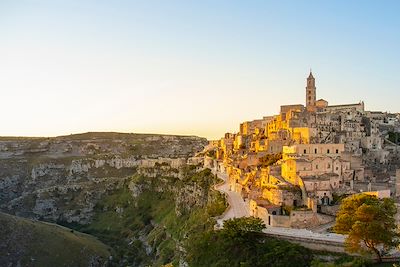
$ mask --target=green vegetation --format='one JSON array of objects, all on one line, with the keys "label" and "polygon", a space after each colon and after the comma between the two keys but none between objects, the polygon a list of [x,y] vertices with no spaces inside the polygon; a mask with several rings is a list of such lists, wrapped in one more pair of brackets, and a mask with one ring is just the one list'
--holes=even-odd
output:
[{"label": "green vegetation", "polygon": [[334,193],[332,195],[333,199],[331,204],[333,205],[340,204],[342,200],[351,195],[349,194],[339,194],[341,195]]},{"label": "green vegetation", "polygon": [[311,209],[306,205],[301,205],[299,206],[294,206],[293,205],[292,210],[302,211],[311,210],[313,209]]},{"label": "green vegetation", "polygon": [[[171,197],[165,194],[156,194],[149,192],[142,193],[138,199],[134,199],[126,184],[122,189],[117,190],[113,192],[98,203],[95,208],[96,213],[91,224],[83,226],[81,225],[68,225],[70,226],[98,237],[102,241],[112,247],[115,251],[113,265],[117,266],[122,264],[145,265],[150,264],[152,257],[146,254],[146,248],[141,240],[142,236],[150,235],[153,227],[151,222],[156,214],[160,217],[167,217],[173,210],[173,201]],[[155,233],[161,229],[157,229],[151,234],[159,236],[166,233]]]},{"label": "green vegetation", "polygon": [[262,230],[265,226],[260,219],[252,217],[248,218],[238,218],[229,220],[224,223],[224,228],[218,231],[210,230],[199,233],[188,241],[187,258],[190,267],[207,266],[211,267],[216,266],[272,266],[276,267],[285,266],[310,266],[312,258],[311,251],[303,247],[285,241],[267,237],[262,234]]},{"label": "green vegetation", "polygon": [[264,156],[259,159],[259,162],[261,166],[266,167],[274,164],[283,158],[281,153],[276,153],[278,154],[268,154]]},{"label": "green vegetation", "polygon": [[397,210],[393,200],[388,198],[380,200],[374,196],[363,194],[355,194],[343,200],[336,218],[336,224],[334,229],[337,233],[348,234],[346,241],[346,249],[350,252],[366,252],[366,248],[377,256],[379,262],[382,262],[382,255],[391,248],[395,247],[398,243],[399,233],[395,221],[394,216]]},{"label": "green vegetation", "polygon": [[[159,266],[173,262],[176,267],[183,254],[184,240],[190,239],[193,234],[207,230],[211,230],[215,224],[213,217],[222,213],[226,208],[225,198],[218,192],[211,189],[217,181],[216,177],[208,170],[196,173],[194,168],[188,168],[184,179],[169,177],[148,178],[137,174],[127,181],[123,187],[112,192],[98,203],[95,208],[95,215],[91,224],[87,225],[67,225],[73,228],[94,235],[114,249],[112,265],[117,266],[125,265],[142,266]],[[188,193],[195,186],[198,191],[198,199],[192,203],[180,198]],[[129,184],[141,192],[136,197],[132,196],[132,191],[128,188]]]},{"label": "green vegetation", "polygon": [[90,266],[102,266],[107,262],[110,255],[110,248],[91,236],[81,233],[53,224],[39,222],[13,216],[8,214],[0,213],[0,244],[7,244],[7,253],[0,253],[0,266],[9,266],[10,262],[14,266]]},{"label": "green vegetation", "polygon": [[227,201],[224,195],[223,196],[220,192],[212,190],[210,194],[212,200],[214,201],[209,202],[207,206],[207,212],[209,216],[214,217],[221,215],[227,208]]},{"label": "green vegetation", "polygon": [[212,159],[216,159],[216,150],[208,150],[206,155],[209,157],[214,158]]},{"label": "green vegetation", "polygon": [[396,144],[400,144],[400,132],[389,132],[388,135],[389,133],[389,139],[388,137],[389,141],[390,141]]}]

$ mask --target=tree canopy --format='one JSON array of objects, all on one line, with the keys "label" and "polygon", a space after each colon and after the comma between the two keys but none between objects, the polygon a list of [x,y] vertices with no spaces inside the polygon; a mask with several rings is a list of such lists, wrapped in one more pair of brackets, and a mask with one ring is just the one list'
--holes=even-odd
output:
[{"label": "tree canopy", "polygon": [[239,267],[250,266],[254,267],[261,266],[281,267],[292,266],[310,266],[312,259],[312,254],[310,250],[298,245],[282,240],[266,237],[262,232],[265,226],[261,219],[252,217],[237,218],[226,221],[222,230],[204,232],[191,239],[187,247],[188,260],[189,266],[195,267],[200,266],[222,266]]},{"label": "tree canopy", "polygon": [[276,153],[278,154],[268,154],[260,158],[259,161],[260,165],[264,166],[265,167],[275,164],[278,161],[282,159],[282,154],[280,153]]},{"label": "tree canopy", "polygon": [[350,252],[365,252],[369,250],[376,254],[379,261],[382,261],[382,255],[389,249],[395,247],[398,243],[399,234],[394,217],[397,211],[396,207],[392,199],[386,198],[381,200],[373,196],[365,194],[356,194],[344,199],[341,205],[336,218],[336,223],[334,229],[337,233],[348,234],[346,241],[346,249]]},{"label": "tree canopy", "polygon": [[266,227],[262,220],[260,218],[250,217],[243,217],[241,218],[231,219],[224,222],[222,232],[225,236],[236,239],[244,239],[242,240],[248,239],[249,235],[255,236],[258,233],[262,233],[262,230]]}]

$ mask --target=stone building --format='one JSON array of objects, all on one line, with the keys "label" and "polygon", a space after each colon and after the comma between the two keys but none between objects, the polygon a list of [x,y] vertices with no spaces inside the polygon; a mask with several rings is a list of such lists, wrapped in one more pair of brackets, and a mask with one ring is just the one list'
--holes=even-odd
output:
[{"label": "stone building", "polygon": [[[365,111],[364,102],[340,105],[331,105],[324,99],[317,100],[316,83],[311,71],[307,78],[305,104],[281,105],[279,114],[241,123],[237,133],[225,134],[214,146],[218,169],[226,171],[229,177],[229,187],[250,200],[250,208],[255,216],[262,218],[269,225],[292,227],[298,227],[302,224],[317,224],[326,220],[316,213],[322,206],[332,204],[334,194],[355,193],[373,180],[373,189],[382,192],[391,185],[382,183],[396,171],[389,164],[400,164],[400,146],[388,140],[388,132],[400,130],[399,114]],[[292,207],[303,208],[303,204],[308,207],[303,210],[297,210],[291,214],[282,214],[282,207]],[[397,176],[396,188],[400,188],[400,175],[398,171]],[[279,159],[271,161],[265,167],[265,159]]]},{"label": "stone building", "polygon": [[311,70],[310,73],[307,79],[306,94],[306,107],[307,111],[313,112],[316,111],[316,92],[315,79],[313,76]]}]

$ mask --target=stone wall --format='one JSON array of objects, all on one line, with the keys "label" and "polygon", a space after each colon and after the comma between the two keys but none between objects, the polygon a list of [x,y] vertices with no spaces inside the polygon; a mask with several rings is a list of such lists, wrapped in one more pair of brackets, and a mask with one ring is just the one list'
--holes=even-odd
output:
[{"label": "stone wall", "polygon": [[321,213],[333,216],[337,216],[336,215],[339,209],[340,205],[335,205],[331,206],[327,205],[322,205],[321,208]]},{"label": "stone wall", "polygon": [[298,244],[313,250],[325,251],[341,253],[345,253],[344,243],[340,242],[330,241],[326,241],[317,239],[313,239],[282,235],[265,233],[265,235],[272,237],[286,240],[290,242]]},{"label": "stone wall", "polygon": [[290,217],[290,224],[292,228],[303,228],[310,229],[314,227],[334,221],[334,217],[320,214],[316,213],[311,210],[296,210],[291,212]]}]

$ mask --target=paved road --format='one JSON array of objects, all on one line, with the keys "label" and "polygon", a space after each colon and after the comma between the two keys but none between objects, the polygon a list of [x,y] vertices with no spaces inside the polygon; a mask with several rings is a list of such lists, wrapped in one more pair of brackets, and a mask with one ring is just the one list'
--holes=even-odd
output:
[{"label": "paved road", "polygon": [[[221,218],[217,221],[218,227],[222,227],[224,221],[236,217],[243,217],[250,216],[248,205],[238,193],[229,190],[228,177],[226,173],[216,172],[218,177],[225,181],[224,183],[216,187],[216,189],[222,192],[227,194],[228,200],[230,206]],[[345,237],[344,235],[329,233],[325,234],[312,232],[312,231],[304,229],[295,229],[291,228],[273,227],[269,226],[263,231],[266,233],[277,235],[304,238],[302,239],[317,240],[330,241],[335,242],[344,243]]]},{"label": "paved road", "polygon": [[222,173],[218,173],[218,177],[224,180],[226,182],[218,188],[217,189],[227,194],[228,195],[228,199],[231,209],[231,213],[229,213],[235,217],[245,217],[250,215],[249,212],[248,205],[243,199],[239,193],[229,190],[229,184],[227,180],[228,179],[227,174]]},{"label": "paved road", "polygon": [[227,174],[223,173],[217,173],[218,177],[225,181],[224,183],[216,187],[216,189],[226,194],[228,199],[229,207],[228,209],[223,215],[217,222],[219,227],[222,227],[224,221],[233,218],[247,217],[250,216],[248,205],[243,199],[240,195],[239,193],[232,191],[229,190],[229,184],[227,180],[228,178]]},{"label": "paved road", "polygon": [[286,236],[303,238],[304,239],[316,240],[327,241],[333,242],[344,243],[345,239],[345,236],[340,234],[328,233],[326,234],[316,233],[306,229],[283,228],[279,227],[272,227],[268,226],[263,232],[271,234]]},{"label": "paved road", "polygon": [[320,233],[326,233],[328,229],[332,228],[335,225],[335,221],[325,224],[319,226],[312,229],[313,232]]}]

